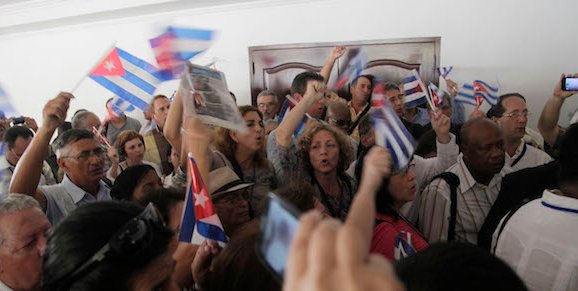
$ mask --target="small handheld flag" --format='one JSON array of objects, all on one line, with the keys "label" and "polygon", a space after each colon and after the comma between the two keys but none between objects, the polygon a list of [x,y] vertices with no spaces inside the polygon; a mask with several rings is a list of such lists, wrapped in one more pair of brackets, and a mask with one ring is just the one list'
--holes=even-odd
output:
[{"label": "small handheld flag", "polygon": [[346,85],[355,81],[361,76],[362,72],[365,68],[368,62],[368,58],[367,54],[363,48],[354,48],[348,50],[348,55],[340,69],[340,77],[336,80],[329,83],[328,87],[335,91],[339,90]]},{"label": "small handheld flag", "polygon": [[134,56],[119,48],[114,47],[101,63],[97,65],[89,75],[91,79],[136,107],[144,111],[148,110],[148,104],[156,89],[157,84],[162,81],[157,72],[157,68],[143,60]]},{"label": "small handheld flag", "polygon": [[427,101],[427,90],[418,73],[417,70],[413,69],[410,76],[406,77],[403,81],[403,85],[405,93],[404,102],[407,107],[414,107],[422,104]]},{"label": "small handheld flag", "polygon": [[174,27],[169,26],[162,34],[150,40],[151,46],[155,54],[156,59],[159,66],[160,72],[165,80],[176,79],[184,71],[186,62],[206,50],[211,46],[216,33],[211,30],[200,29],[192,28]]},{"label": "small handheld flag", "polygon": [[441,107],[443,104],[443,91],[442,91],[436,86],[432,83],[431,82],[428,86],[429,93],[431,100],[432,109]]},{"label": "small handheld flag", "polygon": [[372,115],[373,118],[377,144],[387,148],[390,152],[392,157],[394,170],[398,170],[406,166],[410,160],[415,149],[415,142],[413,138],[407,130],[395,112],[389,100],[385,97],[383,84],[377,84],[373,92],[372,107],[376,108]]},{"label": "small handheld flag", "polygon": [[498,89],[499,88],[490,86],[489,84],[483,81],[479,80],[475,80],[473,83],[473,87],[474,97],[476,97],[476,100],[482,98],[492,106],[496,105],[498,101],[499,96],[497,95],[498,93]]},{"label": "small handheld flag", "polygon": [[189,172],[191,176],[191,180],[185,202],[185,207],[179,237],[179,241],[184,242],[192,242],[194,231],[195,225],[199,234],[207,239],[213,240],[224,243],[228,243],[228,239],[210,197],[207,189],[203,181],[199,170],[191,154],[189,154]]},{"label": "small handheld flag", "polygon": [[439,76],[445,80],[452,70],[453,68],[453,66],[448,66],[450,67],[440,67],[436,69],[437,72]]},{"label": "small handheld flag", "polygon": [[12,104],[10,97],[3,89],[1,85],[0,88],[0,110],[3,115],[3,118],[13,117],[15,116],[19,116],[18,112],[16,110]]}]

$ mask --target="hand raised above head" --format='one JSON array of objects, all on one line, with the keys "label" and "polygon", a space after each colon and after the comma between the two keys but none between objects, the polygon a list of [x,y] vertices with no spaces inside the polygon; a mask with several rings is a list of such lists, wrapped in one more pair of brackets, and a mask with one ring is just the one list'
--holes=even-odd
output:
[{"label": "hand raised above head", "polygon": [[61,125],[64,123],[70,104],[70,100],[75,97],[70,93],[64,92],[60,92],[56,97],[48,101],[44,107],[43,112],[43,127],[53,131],[57,129]]},{"label": "hand raised above head", "polygon": [[562,90],[562,80],[566,77],[571,77],[578,78],[578,74],[572,74],[574,75],[568,74],[569,75],[563,74],[562,74],[559,81],[558,82],[554,88],[553,92],[553,96],[563,99],[565,99],[577,93],[578,91],[566,91]]},{"label": "hand raised above head", "polygon": [[451,123],[449,117],[443,114],[440,110],[436,108],[433,112],[432,110],[430,115],[432,127],[436,133],[437,137],[440,142],[446,144],[450,139],[449,134]]},{"label": "hand raised above head", "polygon": [[446,79],[447,88],[450,95],[450,96],[455,97],[458,93],[458,86],[456,82],[450,79]]},{"label": "hand raised above head", "polygon": [[346,47],[344,46],[337,46],[333,48],[332,48],[331,52],[329,56],[329,58],[335,60],[343,56],[346,51]]},{"label": "hand raised above head", "polygon": [[[375,219],[375,191],[371,191],[369,186],[362,186],[356,195],[344,226],[335,219],[322,219],[322,215],[315,211],[311,211],[301,216],[298,228],[290,247],[288,262],[285,273],[283,291],[303,290],[307,291],[324,290],[404,290],[397,278],[390,263],[380,255],[369,254],[373,226]],[[366,166],[370,173],[366,174],[364,169],[364,178],[374,176],[376,180],[382,180],[384,176],[389,175],[389,155],[384,148],[376,147],[368,155],[365,162],[372,164]],[[372,183],[373,187],[378,184]]]}]

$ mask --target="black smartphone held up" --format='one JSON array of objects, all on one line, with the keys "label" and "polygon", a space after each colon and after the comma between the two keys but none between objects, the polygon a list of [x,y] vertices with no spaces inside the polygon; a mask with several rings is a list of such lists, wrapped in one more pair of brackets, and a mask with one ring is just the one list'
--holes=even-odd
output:
[{"label": "black smartphone held up", "polygon": [[562,90],[565,91],[578,91],[578,78],[574,77],[566,77],[562,79]]},{"label": "black smartphone held up", "polygon": [[291,241],[297,228],[300,212],[292,205],[270,192],[268,198],[268,204],[266,212],[261,221],[261,230],[258,245],[258,252],[259,256],[268,269],[274,273],[275,277],[282,281],[287,260]]}]

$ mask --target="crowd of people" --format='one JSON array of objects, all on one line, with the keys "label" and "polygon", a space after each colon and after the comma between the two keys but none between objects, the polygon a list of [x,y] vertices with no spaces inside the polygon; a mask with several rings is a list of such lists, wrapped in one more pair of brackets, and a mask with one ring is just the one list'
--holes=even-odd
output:
[{"label": "crowd of people", "polygon": [[[535,132],[528,125],[529,112],[526,98],[518,93],[503,94],[487,113],[477,109],[467,116],[462,104],[455,101],[458,85],[450,79],[440,108],[405,105],[403,85],[392,83],[379,84],[401,123],[417,142],[416,152],[402,168],[393,170],[393,153],[378,145],[371,102],[373,88],[378,85],[371,75],[359,75],[348,87],[349,96],[338,96],[326,87],[334,64],[346,51],[342,46],[333,49],[320,73],[307,71],[296,75],[290,87],[290,112],[280,112],[281,100],[273,91],[264,91],[257,95],[255,106],[245,105],[237,107],[248,130],[244,132],[204,124],[198,117],[185,115],[180,89],[172,99],[160,94],[153,97],[145,114],[146,124],[118,112],[102,119],[86,108],[69,115],[68,108],[76,97],[63,91],[45,104],[39,124],[30,117],[15,125],[8,119],[1,121],[4,151],[0,161],[0,290],[405,290],[578,290],[578,236],[571,224],[578,223],[578,125],[558,126],[561,108],[577,91],[563,91],[558,81],[541,113]],[[271,191],[304,213],[291,244],[283,283],[269,272],[258,252],[259,226]],[[208,239],[199,244],[178,241],[187,190],[189,154],[195,160],[229,241],[224,247]]]}]

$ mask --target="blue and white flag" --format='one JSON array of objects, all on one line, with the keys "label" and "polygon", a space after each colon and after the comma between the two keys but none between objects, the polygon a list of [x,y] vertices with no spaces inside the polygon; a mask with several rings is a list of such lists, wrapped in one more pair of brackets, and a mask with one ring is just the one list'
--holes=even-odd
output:
[{"label": "blue and white flag", "polygon": [[372,114],[377,144],[386,148],[390,151],[393,163],[393,169],[398,170],[406,166],[409,162],[415,150],[416,143],[411,135],[407,130],[395,112],[390,102],[385,96],[385,92],[383,84],[377,84],[373,92],[372,107],[376,108]]},{"label": "blue and white flag", "polygon": [[405,93],[404,102],[406,107],[410,108],[415,107],[426,102],[427,102],[427,91],[426,87],[420,78],[417,70],[413,69],[411,72],[411,75],[403,79],[403,85]]},{"label": "blue and white flag", "polygon": [[448,66],[450,67],[441,67],[436,69],[437,72],[440,77],[445,80],[452,70],[453,68],[453,66]]},{"label": "blue and white flag", "polygon": [[115,47],[107,56],[88,76],[99,84],[141,110],[146,111],[158,84],[162,81],[158,73],[158,69],[154,66],[141,59],[136,57],[121,49]]},{"label": "blue and white flag", "polygon": [[187,61],[208,49],[212,45],[216,32],[211,30],[191,28],[173,27],[169,26],[162,34],[150,40],[150,43],[153,50],[162,75],[166,80],[178,78],[180,74],[184,71],[185,65]]},{"label": "blue and white flag", "polygon": [[114,96],[111,101],[107,104],[107,108],[109,115],[109,117],[113,118],[116,117],[121,116],[126,112],[132,112],[135,108],[131,103],[117,96]]},{"label": "blue and white flag", "polygon": [[473,83],[473,87],[474,97],[478,98],[482,98],[492,106],[496,105],[498,101],[499,98],[498,93],[498,88],[494,87],[483,81],[479,80],[475,80]]},{"label": "blue and white flag", "polygon": [[368,58],[367,54],[363,48],[355,48],[353,49],[349,49],[347,58],[344,60],[343,64],[340,69],[340,77],[336,80],[332,80],[328,85],[328,87],[335,91],[339,90],[348,84],[355,82],[361,75],[366,66],[368,62]]},{"label": "blue and white flag", "polygon": [[18,113],[12,104],[10,96],[3,90],[2,86],[0,86],[0,112],[1,118],[6,118],[18,116],[20,115]]},{"label": "blue and white flag", "polygon": [[478,106],[478,105],[475,98],[474,99],[473,86],[472,84],[464,84],[463,83],[462,88],[458,93],[456,97],[455,95],[454,101],[458,103],[461,103],[473,106]]}]

